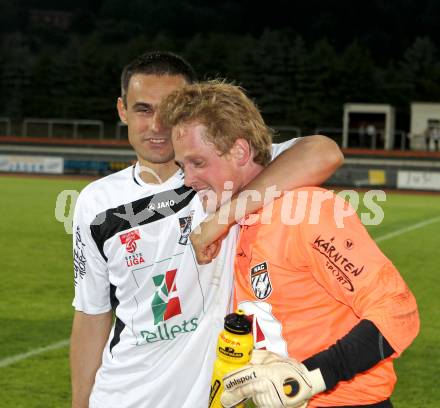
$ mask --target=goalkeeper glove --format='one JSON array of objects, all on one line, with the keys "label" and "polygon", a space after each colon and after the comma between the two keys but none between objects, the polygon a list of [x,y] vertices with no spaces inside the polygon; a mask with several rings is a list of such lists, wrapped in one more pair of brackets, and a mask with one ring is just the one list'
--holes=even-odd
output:
[{"label": "goalkeeper glove", "polygon": [[250,364],[224,376],[223,381],[225,390],[221,397],[221,402],[224,407],[230,408],[250,398],[260,408],[305,408],[310,398],[326,389],[325,383],[319,369],[310,371],[302,364],[292,359],[284,358],[272,352],[264,350],[254,350]]}]

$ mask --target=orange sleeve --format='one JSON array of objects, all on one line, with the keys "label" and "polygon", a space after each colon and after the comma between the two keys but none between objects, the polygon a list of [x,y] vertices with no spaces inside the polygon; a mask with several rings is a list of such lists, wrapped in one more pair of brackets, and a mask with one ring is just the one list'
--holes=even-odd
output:
[{"label": "orange sleeve", "polygon": [[308,259],[312,274],[316,280],[331,296],[351,308],[359,319],[367,319],[373,322],[391,345],[398,355],[413,341],[419,330],[419,317],[415,298],[393,264],[380,250],[355,213],[342,219],[344,225],[341,229],[341,209],[344,201],[335,194],[320,204],[319,219],[311,213],[310,199],[313,199],[313,193],[323,189],[310,189],[308,210],[304,219],[299,226],[301,254]]}]

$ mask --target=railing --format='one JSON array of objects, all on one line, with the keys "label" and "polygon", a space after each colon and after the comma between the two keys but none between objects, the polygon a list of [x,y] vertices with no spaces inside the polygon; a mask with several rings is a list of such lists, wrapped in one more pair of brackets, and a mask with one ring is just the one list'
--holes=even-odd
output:
[{"label": "railing", "polygon": [[127,126],[124,122],[120,121],[116,124],[116,129],[115,136],[116,140],[120,140],[121,138],[121,132],[123,128],[126,133]]},{"label": "railing", "polygon": [[296,137],[300,137],[301,135],[301,130],[299,127],[293,126],[271,126],[271,128],[275,130],[278,134],[288,133],[290,139],[292,136]]},{"label": "railing", "polygon": [[[328,136],[332,138],[340,144],[342,143],[342,139],[343,129],[334,127],[324,127],[320,128],[316,128],[314,132],[316,134],[320,134]],[[354,146],[357,147],[362,147],[375,150],[378,146],[377,147],[377,143],[383,133],[384,132],[380,130],[376,130],[372,135],[364,134],[364,141],[368,145],[362,146]],[[408,133],[402,130],[394,130],[394,136],[396,141],[400,139],[400,150],[406,150],[407,146],[407,141]],[[353,138],[355,140],[355,144],[359,144],[360,140],[359,139],[359,129],[355,128],[348,129],[349,135],[358,136]],[[383,149],[383,146],[379,147]]]},{"label": "railing", "polygon": [[404,131],[400,130],[395,130],[395,140],[397,140],[396,137],[400,136],[400,149],[402,150],[406,150],[407,148],[407,141],[408,133]]},{"label": "railing", "polygon": [[[28,137],[30,132],[29,129],[31,125],[43,125],[47,126],[47,132],[45,137],[54,138],[54,126],[67,126],[71,127],[71,135],[73,139],[82,140],[86,139],[79,132],[80,127],[89,126],[96,128],[95,133],[101,141],[104,139],[104,122],[99,120],[77,119],[35,118],[25,118],[21,124],[21,137]],[[407,146],[417,136],[423,137],[423,135],[412,135],[402,130],[395,130],[394,134],[396,143],[396,148],[399,144],[400,150],[424,150],[425,146],[420,142],[420,146]],[[302,134],[301,128],[295,126],[281,125],[272,127],[282,140],[285,134],[289,138],[296,137],[300,137]],[[343,129],[338,127],[319,127],[314,130],[314,134],[322,134],[330,137],[340,144],[342,143],[342,137]],[[364,141],[367,145],[362,147],[367,148],[376,149],[381,135],[381,130],[377,130],[374,134],[370,135],[364,134]],[[127,140],[127,125],[120,121],[115,124],[114,140]],[[12,122],[10,118],[6,117],[0,117],[0,130],[3,124],[5,132],[0,131],[0,135],[7,136],[11,136],[12,130]],[[359,147],[359,129],[355,128],[349,128],[349,134],[353,136],[354,146],[348,147]]]},{"label": "railing", "polygon": [[0,117],[0,123],[4,123],[5,125],[5,129],[6,131],[4,135],[9,136],[11,135],[11,122],[10,118],[4,117]]},{"label": "railing", "polygon": [[74,139],[78,139],[78,130],[80,126],[90,126],[98,128],[98,133],[99,139],[104,139],[104,125],[102,121],[96,120],[92,120],[74,119],[70,120],[66,119],[38,118],[27,118],[23,120],[22,127],[22,136],[27,138],[29,125],[40,124],[47,125],[48,129],[48,137],[53,139],[53,131],[54,125],[65,125],[72,126],[72,134]]}]

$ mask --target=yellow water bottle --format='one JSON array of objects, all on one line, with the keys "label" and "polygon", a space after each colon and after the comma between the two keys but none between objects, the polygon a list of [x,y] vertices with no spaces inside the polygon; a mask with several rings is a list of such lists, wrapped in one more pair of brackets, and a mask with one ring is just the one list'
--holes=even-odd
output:
[{"label": "yellow water bottle", "polygon": [[[240,367],[249,363],[253,346],[253,340],[251,323],[242,310],[238,309],[235,313],[230,314],[225,317],[224,330],[219,334],[217,346],[217,358],[214,365],[209,404],[209,408],[222,408],[220,397],[223,391],[223,376],[228,373]],[[239,404],[236,408],[241,408],[247,406],[243,404]]]}]

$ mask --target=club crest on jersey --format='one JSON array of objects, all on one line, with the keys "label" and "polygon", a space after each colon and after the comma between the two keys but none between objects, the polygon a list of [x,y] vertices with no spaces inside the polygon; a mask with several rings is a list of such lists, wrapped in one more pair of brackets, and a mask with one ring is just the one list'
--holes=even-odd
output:
[{"label": "club crest on jersey", "polygon": [[126,251],[130,253],[134,253],[136,251],[137,247],[136,240],[140,239],[140,234],[138,229],[136,229],[124,234],[120,235],[120,240],[122,244],[126,246]]},{"label": "club crest on jersey", "polygon": [[255,295],[259,300],[265,299],[271,294],[272,290],[272,286],[268,270],[267,262],[265,261],[252,267],[250,270],[251,285]]},{"label": "club crest on jersey", "polygon": [[192,219],[193,217],[194,211],[192,210],[189,215],[189,216],[179,218],[179,223],[181,234],[180,238],[179,239],[179,244],[183,245],[187,245],[189,235],[191,232]]}]

